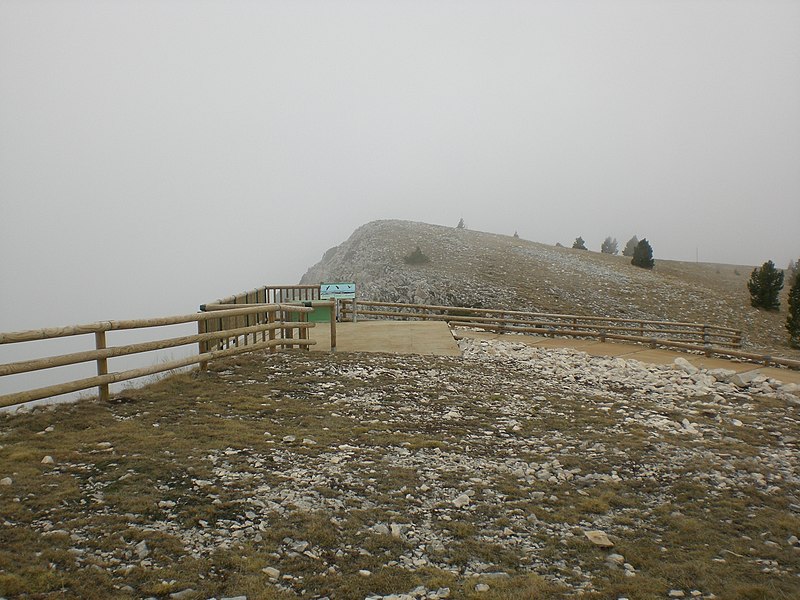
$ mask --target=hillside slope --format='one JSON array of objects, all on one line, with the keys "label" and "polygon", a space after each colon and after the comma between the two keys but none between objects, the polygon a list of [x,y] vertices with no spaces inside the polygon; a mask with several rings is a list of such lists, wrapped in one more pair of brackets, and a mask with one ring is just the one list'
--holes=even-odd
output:
[{"label": "hillside slope", "polygon": [[[327,251],[320,262],[309,269],[302,279],[302,283],[343,280],[358,282],[361,299],[485,307],[711,323],[745,330],[745,346],[777,355],[799,357],[800,353],[788,347],[784,326],[786,317],[785,298],[780,313],[768,313],[751,308],[746,285],[752,266],[727,265],[660,260],[655,247],[656,267],[651,271],[633,267],[629,258],[547,245],[507,236],[405,221],[387,220],[368,223],[359,228],[344,243]],[[402,260],[418,246],[431,261],[423,265],[408,265]]]},{"label": "hillside slope", "polygon": [[253,353],[211,363],[209,371],[180,374],[116,396],[111,402],[87,402],[0,417],[0,598],[246,598],[250,600],[385,600],[403,598],[488,600],[615,599],[663,600],[674,589],[684,598],[795,599],[800,588],[800,387],[762,378],[742,387],[725,382],[726,372],[654,366],[619,358],[595,358],[574,350],[529,348],[519,343],[462,341],[462,357],[310,352]]}]

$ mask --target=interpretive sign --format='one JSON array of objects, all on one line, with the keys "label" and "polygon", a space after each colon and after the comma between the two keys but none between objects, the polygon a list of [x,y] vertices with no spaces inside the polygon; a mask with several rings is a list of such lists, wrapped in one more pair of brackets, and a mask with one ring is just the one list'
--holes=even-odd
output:
[{"label": "interpretive sign", "polygon": [[355,309],[356,305],[355,301],[356,295],[356,283],[350,283],[340,282],[338,283],[324,283],[320,284],[320,299],[335,300],[335,308],[336,320],[340,320],[339,300],[344,299],[349,299],[353,300],[352,320],[356,323],[357,317]]},{"label": "interpretive sign", "polygon": [[320,297],[323,299],[354,299],[356,294],[356,283],[324,283],[320,285]]}]

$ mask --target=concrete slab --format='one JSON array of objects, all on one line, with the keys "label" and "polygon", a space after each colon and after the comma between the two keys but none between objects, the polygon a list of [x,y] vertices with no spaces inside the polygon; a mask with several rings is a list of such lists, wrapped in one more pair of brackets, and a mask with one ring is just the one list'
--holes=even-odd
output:
[{"label": "concrete slab", "polygon": [[[460,356],[461,353],[448,325],[444,322],[430,321],[376,321],[368,321],[337,323],[337,351],[348,352],[381,352],[385,353],[454,356]],[[310,338],[318,342],[310,348],[315,351],[330,351],[330,323],[318,323],[310,331]]]}]

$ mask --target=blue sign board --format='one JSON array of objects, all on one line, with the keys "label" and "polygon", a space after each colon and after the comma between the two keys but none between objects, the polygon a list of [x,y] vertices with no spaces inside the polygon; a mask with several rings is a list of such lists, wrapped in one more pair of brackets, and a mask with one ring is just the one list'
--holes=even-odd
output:
[{"label": "blue sign board", "polygon": [[320,287],[320,297],[323,299],[354,299],[356,294],[356,283],[323,283]]}]

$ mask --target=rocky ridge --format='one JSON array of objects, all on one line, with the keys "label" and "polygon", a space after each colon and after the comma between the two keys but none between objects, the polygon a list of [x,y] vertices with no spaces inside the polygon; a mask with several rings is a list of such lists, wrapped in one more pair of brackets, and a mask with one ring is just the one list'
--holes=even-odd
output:
[{"label": "rocky ridge", "polygon": [[[752,267],[731,265],[700,264],[660,260],[656,250],[656,268],[650,271],[632,267],[629,258],[541,244],[506,236],[405,221],[375,221],[359,228],[344,243],[327,251],[320,262],[310,268],[302,278],[301,283],[345,280],[357,282],[361,299],[474,307],[501,308],[532,311],[710,323],[745,330],[745,347],[775,355],[800,358],[800,352],[789,348],[784,327],[786,300],[783,313],[769,313],[750,308],[746,282]],[[421,265],[408,265],[402,260],[418,246],[431,262]]]}]

